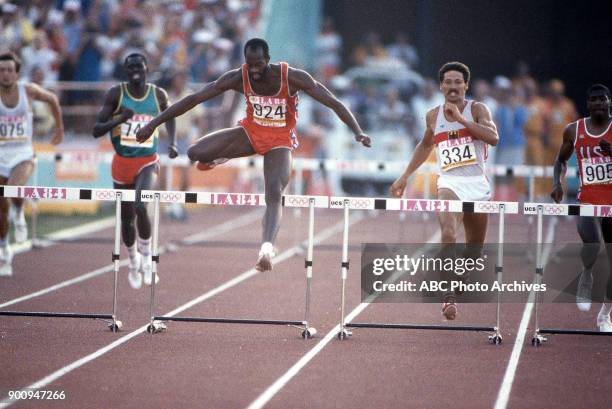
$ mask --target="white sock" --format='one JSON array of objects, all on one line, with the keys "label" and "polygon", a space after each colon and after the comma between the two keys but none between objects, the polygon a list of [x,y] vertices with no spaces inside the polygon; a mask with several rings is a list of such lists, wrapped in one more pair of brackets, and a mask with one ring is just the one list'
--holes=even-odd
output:
[{"label": "white sock", "polygon": [[24,209],[22,205],[20,208],[15,207],[15,221],[21,223],[25,223],[25,218]]},{"label": "white sock", "polygon": [[268,254],[274,255],[274,247],[272,243],[270,242],[264,242],[261,247],[260,251],[259,255]]},{"label": "white sock", "polygon": [[126,246],[127,252],[130,259],[134,259],[136,257],[137,249],[136,243],[133,243],[133,245],[128,247],[129,246]]},{"label": "white sock", "polygon": [[142,254],[143,256],[147,256],[151,254],[151,238],[145,239],[139,237],[137,238],[138,246],[138,252]]}]

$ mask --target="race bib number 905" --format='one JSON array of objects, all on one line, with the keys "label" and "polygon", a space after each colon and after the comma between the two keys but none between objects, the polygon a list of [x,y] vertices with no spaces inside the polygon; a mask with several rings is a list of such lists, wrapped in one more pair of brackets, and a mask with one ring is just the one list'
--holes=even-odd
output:
[{"label": "race bib number 905", "polygon": [[286,127],[286,118],[287,106],[285,98],[276,98],[256,96],[251,96],[249,99],[253,107],[253,116],[254,122],[261,126],[272,127]]},{"label": "race bib number 905", "polygon": [[442,171],[447,171],[451,169],[476,163],[476,149],[471,137],[464,137],[440,142],[438,145],[438,153],[439,161]]},{"label": "race bib number 905", "polygon": [[583,185],[607,184],[612,183],[612,158],[608,157],[597,157],[595,158],[586,158],[582,160]]},{"label": "race bib number 905", "polygon": [[120,141],[123,146],[148,148],[153,147],[154,139],[157,135],[158,131],[156,130],[149,139],[141,143],[136,140],[136,135],[140,129],[153,119],[153,116],[142,114],[134,114],[129,120],[121,124],[121,130]]}]

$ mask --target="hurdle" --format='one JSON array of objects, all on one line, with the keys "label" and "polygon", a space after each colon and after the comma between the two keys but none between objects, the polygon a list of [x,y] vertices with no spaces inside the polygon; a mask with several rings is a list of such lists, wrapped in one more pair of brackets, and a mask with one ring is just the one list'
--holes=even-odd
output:
[{"label": "hurdle", "polygon": [[117,294],[120,253],[121,207],[121,201],[135,201],[135,191],[131,190],[111,189],[88,189],[57,187],[19,186],[0,186],[0,196],[7,198],[21,198],[36,201],[41,199],[50,200],[86,200],[109,201],[115,202],[115,222],[114,245],[112,254],[113,270],[113,297],[112,314],[96,313],[73,313],[51,312],[13,311],[0,311],[0,316],[22,316],[52,318],[76,318],[105,320],[111,331],[116,332],[122,329],[123,325],[117,318]]},{"label": "hurdle", "polygon": [[348,228],[349,210],[378,210],[430,212],[458,212],[499,214],[498,256],[496,262],[495,270],[497,283],[502,283],[503,261],[504,226],[505,214],[518,214],[518,202],[466,201],[444,200],[407,199],[367,198],[341,197],[331,197],[330,202],[330,208],[342,208],[344,212],[344,225],[341,267],[341,296],[340,307],[341,315],[339,329],[337,336],[339,340],[344,340],[353,335],[350,328],[401,329],[466,331],[489,332],[488,340],[493,344],[498,345],[502,343],[502,337],[500,329],[501,296],[498,290],[497,299],[495,326],[468,326],[428,325],[404,323],[395,324],[391,323],[357,322],[346,323],[345,318],[345,287],[349,269],[348,250]]},{"label": "hurdle", "polygon": [[[536,258],[535,283],[540,284],[543,280],[544,271],[542,259],[542,234],[543,216],[567,216],[590,217],[612,217],[612,206],[606,205],[589,205],[567,204],[541,203],[534,203],[528,202],[523,204],[523,214],[528,215],[537,214],[537,234],[536,243],[537,247]],[[605,332],[586,330],[551,328],[540,328],[540,316],[539,307],[540,301],[538,296],[538,292],[535,292],[534,319],[534,330],[531,342],[534,347],[538,347],[548,340],[543,334],[578,335],[603,336],[612,336],[611,332]]]},{"label": "hurdle", "polygon": [[[304,320],[281,320],[238,318],[197,317],[175,316],[158,316],[154,315],[155,301],[155,285],[151,285],[150,304],[150,321],[146,331],[152,334],[167,330],[167,321],[211,323],[292,326],[301,330],[301,338],[310,340],[316,333],[316,328],[310,325],[310,310],[311,286],[313,267],[314,214],[314,208],[328,208],[328,196],[282,195],[282,207],[299,208],[308,208],[309,212],[307,253],[305,258],[306,282]],[[153,260],[153,284],[158,271],[159,255],[158,247],[159,217],[160,203],[193,203],[218,206],[265,206],[265,194],[199,192],[161,191],[150,191],[146,190],[141,192],[142,201],[154,201],[154,217],[152,242]]]}]

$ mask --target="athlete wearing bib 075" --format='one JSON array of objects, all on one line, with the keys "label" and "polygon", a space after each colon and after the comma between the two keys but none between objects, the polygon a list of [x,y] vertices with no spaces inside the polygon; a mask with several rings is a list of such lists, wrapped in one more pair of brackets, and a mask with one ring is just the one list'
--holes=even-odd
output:
[{"label": "athlete wearing bib 075", "polygon": [[294,151],[299,145],[296,129],[298,94],[290,95],[289,89],[288,72],[288,63],[281,63],[281,85],[277,94],[270,96],[259,95],[252,90],[246,64],[242,64],[242,76],[247,116],[238,122],[245,130],[253,148],[258,154],[263,155],[272,149],[279,148],[288,148]]},{"label": "athlete wearing bib 075", "polygon": [[[476,201],[489,200],[491,195],[489,182],[485,174],[485,167],[487,156],[487,144],[481,140],[473,139],[468,129],[457,122],[447,120],[444,114],[443,106],[440,106],[437,111],[434,135],[434,141],[436,148],[437,163],[439,168],[437,184],[438,189],[445,188],[453,191],[461,201]],[[462,113],[467,120],[474,122],[472,113],[473,101],[468,101]]]},{"label": "athlete wearing bib 075", "polygon": [[[435,147],[439,166],[438,191],[438,199],[470,201],[490,200],[490,187],[484,172],[487,153],[487,144],[496,145],[498,141],[497,129],[491,118],[490,112],[484,104],[466,100],[465,95],[468,88],[470,73],[469,69],[465,64],[458,62],[450,62],[443,65],[439,71],[440,89],[446,101],[442,106],[430,108],[426,116],[426,130],[403,174],[394,182],[390,189],[393,196],[400,197],[404,194],[408,179],[425,161]],[[474,259],[480,257],[486,236],[488,215],[484,213],[465,213],[457,214],[442,212],[437,214],[441,230],[441,244],[440,257],[456,257],[455,246],[460,218],[462,217],[466,244],[461,256],[465,259]],[[457,313],[455,293],[451,292],[444,295],[442,314],[449,320],[454,320]],[[467,281],[468,277],[465,273],[459,278],[453,273],[442,272],[441,279]]]},{"label": "athlete wearing bib 075", "polygon": [[[565,173],[568,161],[575,150],[579,168],[580,188],[578,199],[581,204],[603,205],[612,206],[612,116],[610,112],[612,101],[610,90],[602,84],[594,84],[587,92],[586,104],[590,115],[567,125],[563,133],[563,140],[554,167],[552,199],[558,203],[563,199],[564,193],[561,179]],[[610,315],[612,311],[612,250],[612,217],[576,217],[578,233],[584,245],[580,253],[583,269],[579,275],[576,296],[576,303],[579,310],[584,311],[591,310],[593,279],[594,273],[609,274],[604,298],[596,301],[604,301],[597,316],[596,324],[600,331],[612,332],[612,321]],[[605,267],[597,263],[597,270],[593,269],[600,253],[601,239],[603,240],[608,258],[607,272]]]},{"label": "athlete wearing bib 075", "polygon": [[[0,53],[0,186],[5,185],[17,186],[26,184],[34,169],[32,138],[33,132],[33,116],[31,106],[32,101],[40,101],[46,103],[50,109],[55,122],[55,129],[51,144],[56,145],[62,141],[64,133],[61,111],[57,97],[52,93],[33,83],[19,82],[19,73],[21,65],[20,59],[12,52]],[[0,196],[0,276],[12,276],[12,263],[13,253],[9,244],[8,232],[9,228],[9,210],[13,211],[11,219],[15,228],[15,241],[19,243],[27,240],[27,226],[23,208],[23,198],[8,199]]]}]

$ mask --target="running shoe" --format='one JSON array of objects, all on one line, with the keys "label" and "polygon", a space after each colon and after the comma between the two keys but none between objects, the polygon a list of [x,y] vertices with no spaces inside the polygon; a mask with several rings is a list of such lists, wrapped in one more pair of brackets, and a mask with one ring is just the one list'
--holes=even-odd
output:
[{"label": "running shoe", "polygon": [[442,311],[442,315],[448,320],[454,320],[456,317],[458,311],[454,296],[445,296],[445,300],[443,304]]},{"label": "running shoe", "polygon": [[577,287],[576,298],[576,304],[578,309],[585,312],[590,310],[591,306],[591,295],[593,282],[593,278],[592,274],[587,272],[583,270],[580,274],[578,283]]},{"label": "running shoe", "polygon": [[259,272],[271,271],[273,267],[272,264],[272,259],[275,254],[274,248],[272,244],[268,242],[263,243],[260,251],[258,260],[254,268]]},{"label": "running shoe", "polygon": [[612,332],[612,322],[609,315],[606,317],[602,316],[598,316],[597,321],[597,325],[598,327],[600,332]]},{"label": "running shoe", "polygon": [[128,279],[130,286],[134,289],[140,289],[142,285],[143,278],[140,272],[141,264],[142,259],[140,254],[136,252],[135,257],[129,258],[128,275]]},{"label": "running shoe", "polygon": [[201,171],[207,171],[212,169],[217,166],[226,162],[230,159],[227,158],[219,158],[209,162],[202,162],[198,161],[196,165],[197,169]]}]

